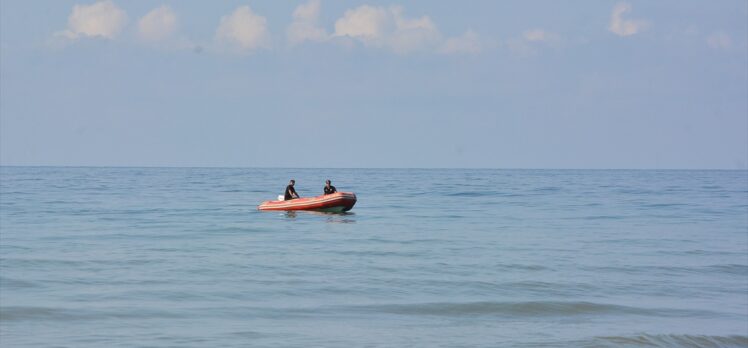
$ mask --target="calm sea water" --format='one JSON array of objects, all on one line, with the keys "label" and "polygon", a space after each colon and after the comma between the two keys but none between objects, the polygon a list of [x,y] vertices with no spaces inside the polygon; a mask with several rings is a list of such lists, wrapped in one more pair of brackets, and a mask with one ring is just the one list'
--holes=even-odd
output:
[{"label": "calm sea water", "polygon": [[[0,172],[0,342],[3,347],[438,347],[748,347],[748,171],[403,170],[351,169],[34,168],[1,167]],[[328,177],[339,190],[356,192],[360,200],[350,214],[258,212],[255,205],[281,194],[289,178],[295,178],[301,196],[318,195]]]}]

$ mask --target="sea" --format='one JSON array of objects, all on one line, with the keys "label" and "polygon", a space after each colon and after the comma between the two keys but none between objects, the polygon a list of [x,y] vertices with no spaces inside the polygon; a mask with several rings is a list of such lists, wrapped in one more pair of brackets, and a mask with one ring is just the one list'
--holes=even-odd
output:
[{"label": "sea", "polygon": [[[748,347],[748,170],[330,169],[57,167],[5,167],[0,167],[0,347]],[[341,191],[355,192],[359,201],[349,213],[339,214],[307,212],[260,212],[256,205],[281,195],[289,179],[294,179],[300,196],[320,195],[327,178]]]}]

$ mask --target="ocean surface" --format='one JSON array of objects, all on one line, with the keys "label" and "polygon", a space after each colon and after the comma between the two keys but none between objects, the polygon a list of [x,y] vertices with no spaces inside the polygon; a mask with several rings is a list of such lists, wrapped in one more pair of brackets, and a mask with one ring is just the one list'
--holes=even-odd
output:
[{"label": "ocean surface", "polygon": [[[748,347],[748,171],[307,169],[118,168],[1,167],[0,172],[0,347]],[[349,214],[258,212],[258,203],[277,197],[292,177],[301,196],[319,195],[328,177],[340,191],[354,191],[360,200]]]}]

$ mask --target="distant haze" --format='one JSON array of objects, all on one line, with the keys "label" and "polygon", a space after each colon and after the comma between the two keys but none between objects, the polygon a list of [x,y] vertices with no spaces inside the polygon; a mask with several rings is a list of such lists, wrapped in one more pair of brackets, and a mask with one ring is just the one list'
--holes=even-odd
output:
[{"label": "distant haze", "polygon": [[0,7],[0,165],[338,167],[641,168],[709,168],[746,169],[748,162],[748,2],[743,0],[705,1],[424,1],[393,2],[339,1],[213,1],[209,2],[55,1],[1,1]]}]

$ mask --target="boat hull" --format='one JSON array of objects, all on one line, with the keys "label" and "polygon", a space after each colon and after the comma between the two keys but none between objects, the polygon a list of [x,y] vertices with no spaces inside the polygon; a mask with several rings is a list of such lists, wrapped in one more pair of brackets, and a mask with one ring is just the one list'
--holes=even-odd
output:
[{"label": "boat hull", "polygon": [[284,201],[266,201],[259,205],[257,209],[264,211],[279,211],[302,210],[309,210],[327,212],[345,212],[351,209],[355,204],[357,200],[356,195],[351,192],[338,192],[333,194],[319,196],[315,197],[301,198]]}]

